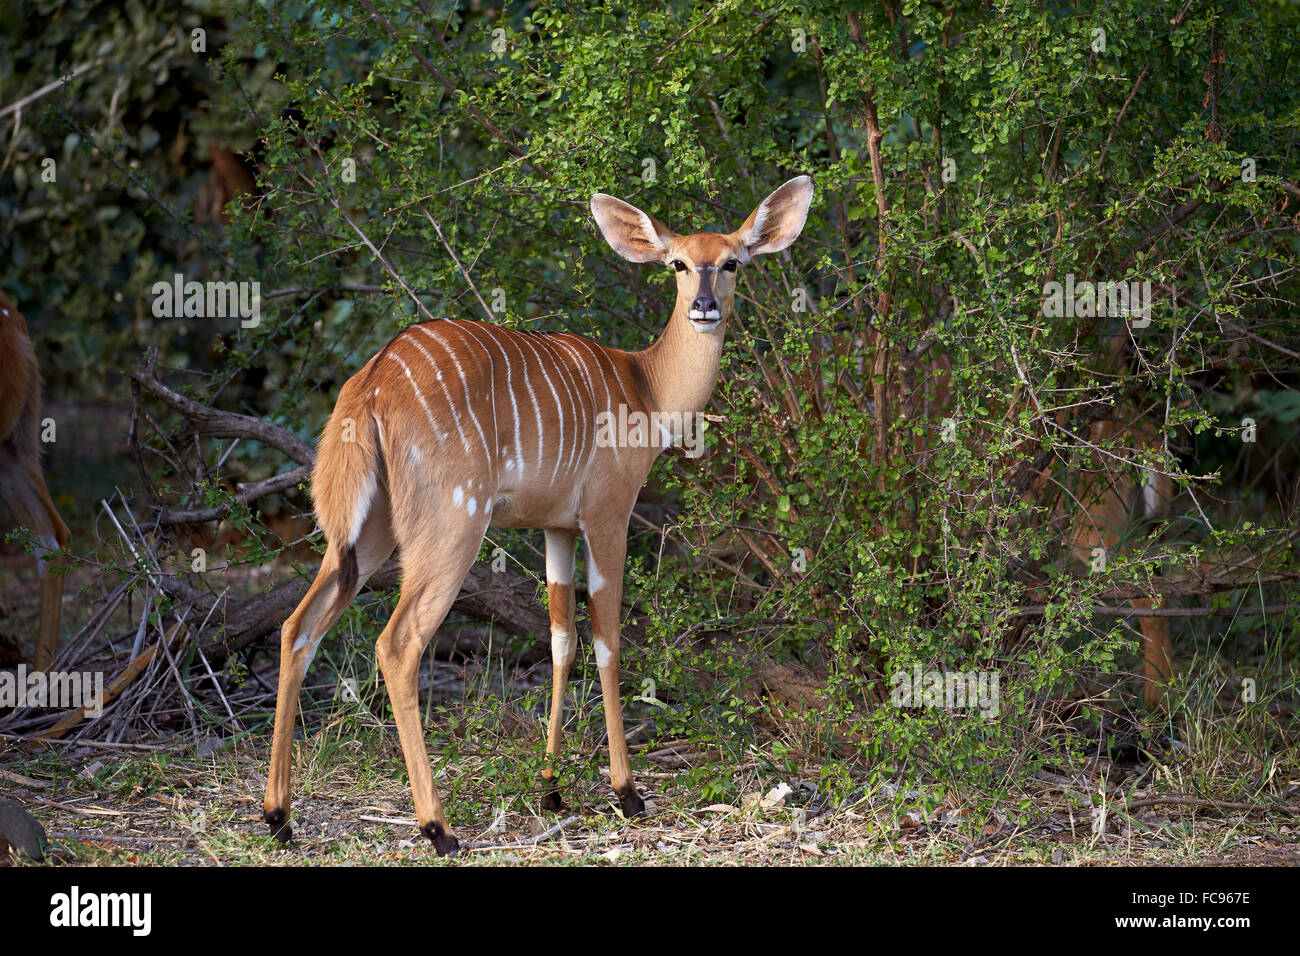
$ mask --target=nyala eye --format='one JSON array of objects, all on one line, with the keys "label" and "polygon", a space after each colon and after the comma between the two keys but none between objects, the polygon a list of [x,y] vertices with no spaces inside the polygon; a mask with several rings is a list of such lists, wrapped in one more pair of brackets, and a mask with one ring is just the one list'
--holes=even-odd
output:
[{"label": "nyala eye", "polygon": [[687,271],[686,265],[681,260],[675,259],[668,264],[678,272],[683,272]]},{"label": "nyala eye", "polygon": [[724,271],[731,272],[736,272],[738,267],[738,260],[732,259],[726,262],[722,267]]}]

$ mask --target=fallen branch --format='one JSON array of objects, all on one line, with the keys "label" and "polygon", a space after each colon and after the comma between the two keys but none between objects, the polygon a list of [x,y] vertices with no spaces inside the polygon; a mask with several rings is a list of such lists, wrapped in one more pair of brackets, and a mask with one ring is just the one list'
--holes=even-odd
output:
[{"label": "fallen branch", "polygon": [[[296,486],[310,478],[312,466],[304,465],[298,468],[258,481],[240,485],[233,498],[240,503],[248,504],[261,498]],[[177,508],[160,510],[158,518],[161,524],[171,526],[183,524],[195,524],[222,519],[231,511],[229,503],[209,508]]]},{"label": "fallen branch", "polygon": [[297,463],[308,466],[314,462],[314,450],[285,430],[260,418],[212,408],[177,393],[143,370],[137,369],[128,373],[135,383],[183,415],[190,423],[195,433],[201,436],[225,438],[246,438],[258,441],[275,448]]},{"label": "fallen branch", "polygon": [[[217,608],[223,597],[190,586],[178,577],[164,576],[161,581],[162,590],[175,601],[191,606],[201,615],[211,615],[212,625],[196,637],[197,647],[215,669],[234,653],[266,635],[277,632],[305,594],[308,582],[300,577],[277,582],[269,591],[235,602],[227,601],[224,610]],[[540,653],[549,653],[549,644],[544,640],[550,629],[549,615],[536,598],[536,582],[526,574],[510,569],[495,573],[488,565],[473,564],[452,609],[472,619],[491,623],[509,635],[536,639]],[[441,628],[435,639],[435,650],[478,653],[483,643],[475,638],[465,642],[449,628]],[[398,584],[399,568],[392,560],[372,576],[363,590],[384,592]]]},{"label": "fallen branch", "polygon": [[1192,806],[1213,809],[1250,812],[1275,812],[1279,811],[1300,816],[1300,807],[1289,808],[1266,804],[1255,804],[1243,802],[1236,802],[1172,795],[1140,799],[1130,803],[1122,808],[1129,814],[1146,807],[1167,804]]},{"label": "fallen branch", "polygon": [[[1276,604],[1257,607],[1234,607],[1212,608],[1205,607],[1185,608],[1157,608],[1098,606],[1091,609],[1091,613],[1101,616],[1124,617],[1168,617],[1183,618],[1217,616],[1249,616],[1261,614],[1281,614],[1291,609],[1291,605],[1283,604]],[[1045,615],[1048,605],[1038,605],[1016,608],[1011,613],[1010,617],[1032,617]],[[1150,594],[1167,594],[1168,592],[1153,590]]]},{"label": "fallen branch", "polygon": [[[154,643],[128,664],[106,688],[101,699],[90,708],[74,710],[60,718],[51,728],[32,739],[28,746],[33,752],[44,748],[45,742],[61,738],[89,717],[88,711],[95,712],[94,720],[103,715],[104,709],[138,678],[143,674],[159,650],[161,643]],[[164,639],[169,645],[176,637],[183,622],[178,621]]]}]

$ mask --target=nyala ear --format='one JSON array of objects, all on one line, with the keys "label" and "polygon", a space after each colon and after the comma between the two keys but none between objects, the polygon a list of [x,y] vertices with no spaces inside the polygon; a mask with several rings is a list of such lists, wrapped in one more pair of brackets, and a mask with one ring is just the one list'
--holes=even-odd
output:
[{"label": "nyala ear", "polygon": [[772,193],[758,205],[735,234],[750,255],[775,252],[785,249],[799,236],[806,221],[813,193],[813,182],[809,176],[799,176],[788,181]]},{"label": "nyala ear", "polygon": [[605,194],[598,194],[592,196],[590,201],[592,212],[605,239],[614,250],[627,260],[634,262],[665,261],[669,247],[675,235],[661,223],[631,204]]}]

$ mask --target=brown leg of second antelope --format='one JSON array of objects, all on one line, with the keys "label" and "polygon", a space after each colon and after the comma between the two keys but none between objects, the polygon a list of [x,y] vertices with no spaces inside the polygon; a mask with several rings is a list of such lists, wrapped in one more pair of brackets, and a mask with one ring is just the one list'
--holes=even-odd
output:
[{"label": "brown leg of second antelope", "polygon": [[[548,599],[553,659],[553,684],[546,753],[550,758],[559,752],[563,734],[564,700],[569,673],[576,651],[574,584],[574,564],[577,532],[565,529],[545,531]],[[542,808],[553,812],[562,809],[563,803],[555,783],[553,770],[548,767],[542,771],[545,790],[542,801]]]},{"label": "brown leg of second antelope", "polygon": [[431,535],[426,527],[412,530],[420,537],[411,542],[399,528],[403,557],[402,595],[376,646],[377,657],[383,674],[399,735],[421,831],[432,840],[439,855],[456,854],[460,842],[451,832],[433,779],[420,718],[418,702],[418,674],[423,651],[449,611],[476,556],[486,528],[485,520],[473,527],[448,521]]},{"label": "brown leg of second antelope", "polygon": [[[62,549],[68,545],[70,535],[53,502],[38,466],[13,461],[9,506],[17,523],[27,528],[39,538],[41,549]],[[46,561],[42,550],[38,554],[38,571],[40,578],[40,616],[33,658],[33,669],[43,671],[52,665],[57,648],[61,616],[64,578],[57,568]]]},{"label": "brown leg of second antelope", "polygon": [[366,581],[392,554],[394,546],[387,508],[382,501],[377,501],[355,547],[358,574],[355,587],[341,599],[337,581],[341,555],[333,545],[327,551],[317,575],[301,602],[282,627],[281,658],[271,758],[264,804],[264,818],[277,840],[285,844],[293,838],[290,822],[292,748],[301,685],[319,643]]},{"label": "brown leg of second antelope", "polygon": [[[1144,647],[1144,701],[1150,708],[1162,703],[1166,685],[1172,673],[1172,651],[1168,619],[1161,617],[1141,617],[1140,622]],[[1153,603],[1150,599],[1136,598],[1131,601],[1134,607],[1150,609]]]},{"label": "brown leg of second antelope", "polygon": [[585,528],[590,618],[605,711],[610,760],[611,785],[618,796],[624,816],[632,817],[644,812],[645,805],[637,790],[631,773],[622,715],[619,679],[621,598],[627,537],[627,516],[624,512],[622,520],[604,521]]}]

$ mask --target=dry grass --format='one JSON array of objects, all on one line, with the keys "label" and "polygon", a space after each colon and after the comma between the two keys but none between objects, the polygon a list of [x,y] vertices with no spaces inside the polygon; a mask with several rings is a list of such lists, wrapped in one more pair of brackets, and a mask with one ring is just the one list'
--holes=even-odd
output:
[{"label": "dry grass", "polygon": [[[568,809],[555,816],[536,813],[545,694],[538,692],[550,669],[512,670],[498,656],[475,663],[432,662],[421,681],[428,700],[446,708],[426,737],[452,825],[467,848],[456,865],[549,864],[636,865],[1296,865],[1300,820],[1300,760],[1290,699],[1250,709],[1225,707],[1217,676],[1171,700],[1170,716],[1124,716],[1131,726],[1155,719],[1158,748],[1130,750],[1124,757],[1094,756],[1038,774],[999,796],[973,790],[927,793],[861,786],[846,799],[832,800],[820,780],[830,756],[815,730],[792,718],[765,729],[746,750],[723,753],[715,744],[655,737],[653,714],[628,712],[635,773],[653,808],[648,818],[624,821],[608,794],[598,688],[581,666],[572,686],[567,762],[561,765]],[[279,848],[260,821],[275,682],[275,658],[259,652],[219,696],[205,678],[167,684],[148,720],[110,738],[91,732],[33,755],[17,739],[0,737],[0,791],[36,815],[51,836],[49,865],[446,865],[415,829],[406,772],[366,641],[343,636],[326,644],[305,699],[308,733],[295,745],[293,847]],[[28,576],[0,574],[0,592],[16,624],[34,615]],[[100,648],[109,662],[122,660],[121,635],[132,635],[140,609],[122,607],[105,630],[118,641]],[[107,587],[91,567],[74,569],[68,593],[89,595]],[[784,784],[792,789],[776,806],[751,806],[752,798]],[[357,676],[359,699],[342,700],[334,673]],[[93,601],[69,601],[69,625],[84,626]],[[1215,669],[1193,661],[1187,672],[1216,675]],[[1141,803],[1172,795],[1201,801]],[[1131,688],[1110,700],[1134,698]]]},{"label": "dry grass", "polygon": [[[1238,809],[1170,803],[1143,807],[1130,814],[1109,801],[1102,816],[1090,794],[1121,791],[1126,778],[1150,769],[1097,764],[1091,776],[1040,774],[1015,808],[995,809],[982,824],[969,795],[947,795],[928,811],[922,794],[875,791],[841,807],[827,807],[811,781],[787,780],[793,791],[776,807],[702,803],[677,771],[653,769],[665,758],[642,758],[636,769],[652,803],[652,815],[630,822],[621,818],[600,780],[578,781],[565,798],[570,808],[554,816],[532,812],[533,794],[502,802],[490,784],[492,756],[469,756],[435,770],[461,841],[494,845],[464,850],[457,865],[546,864],[644,865],[1081,865],[1296,864],[1300,807],[1294,803]],[[260,820],[265,764],[262,741],[235,743],[200,758],[218,742],[155,744],[156,749],[103,748],[77,772],[63,751],[20,762],[12,751],[0,765],[2,788],[40,818],[51,837],[51,865],[344,865],[445,864],[416,830],[395,734],[366,732],[345,740],[344,723],[328,723],[296,746],[294,845],[284,850],[271,840]],[[1148,798],[1167,787],[1137,787],[1131,800]]]}]

